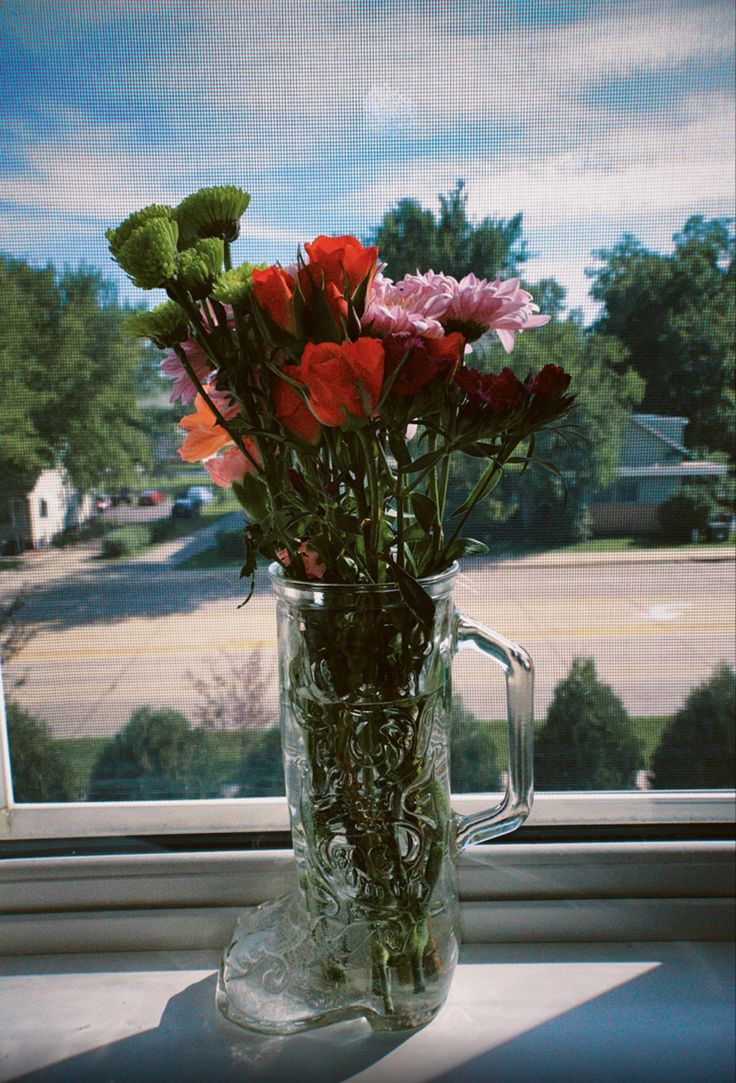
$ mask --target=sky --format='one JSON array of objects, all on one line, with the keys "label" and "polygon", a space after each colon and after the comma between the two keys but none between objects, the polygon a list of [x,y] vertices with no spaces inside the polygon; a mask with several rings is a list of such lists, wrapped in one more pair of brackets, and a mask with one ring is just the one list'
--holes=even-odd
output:
[{"label": "sky", "polygon": [[524,234],[532,255],[523,273],[528,281],[554,276],[566,287],[568,306],[595,317],[585,269],[596,264],[594,253],[632,232],[645,246],[665,252],[690,215],[734,216],[734,5],[732,0],[557,0],[236,0],[119,0],[115,2],[3,0],[0,10],[0,251],[38,265],[99,267],[125,300],[144,300],[111,261],[103,232],[146,203],[175,203],[203,184],[243,185],[253,196],[234,255],[238,259],[292,262],[298,245],[321,233],[369,236],[387,210],[407,196],[436,211],[439,195],[465,179],[471,218],[524,216]]}]

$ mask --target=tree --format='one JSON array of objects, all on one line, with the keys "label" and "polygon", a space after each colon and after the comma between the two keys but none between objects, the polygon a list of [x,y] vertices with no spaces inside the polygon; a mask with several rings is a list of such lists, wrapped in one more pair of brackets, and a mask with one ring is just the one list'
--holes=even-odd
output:
[{"label": "tree", "polygon": [[[620,342],[611,336],[586,332],[577,313],[564,320],[557,318],[537,333],[519,335],[512,355],[500,357],[500,346],[492,341],[476,344],[472,365],[498,370],[507,363],[521,379],[549,364],[561,365],[571,374],[578,401],[559,433],[541,433],[536,447],[540,460],[553,460],[561,473],[557,474],[536,464],[525,471],[509,469],[495,490],[478,507],[468,525],[468,533],[490,543],[502,536],[533,545],[574,541],[584,535],[591,494],[616,479],[624,421],[643,394],[643,380],[626,365],[626,352]],[[454,505],[460,504],[480,476],[478,462],[465,459],[453,470],[451,495]],[[564,289],[550,279],[545,281],[542,291],[558,316],[564,299]]]},{"label": "tree", "polygon": [[572,663],[569,673],[556,687],[547,714],[546,723],[537,740],[535,751],[535,784],[539,790],[559,790],[626,789],[634,786],[637,772],[643,765],[643,749],[633,730],[625,708],[610,686],[599,681],[593,659],[575,658]]},{"label": "tree", "polygon": [[691,691],[680,710],[676,713],[665,729],[652,759],[653,787],[660,789],[733,788],[736,784],[736,673],[724,663],[717,667],[709,679]]},{"label": "tree", "polygon": [[123,333],[126,311],[117,305],[113,287],[103,281],[97,272],[82,268],[57,276],[52,267],[38,270],[21,261],[0,257],[0,310],[3,316],[3,340],[0,346],[0,378],[4,390],[0,405],[0,430],[4,435],[0,451],[0,489],[17,488],[30,481],[40,469],[61,465],[82,492],[96,486],[111,487],[126,479],[133,462],[148,462],[150,455],[137,404],[139,378],[150,370],[150,357]]},{"label": "tree", "polygon": [[378,246],[380,259],[387,263],[386,274],[395,280],[404,276],[433,269],[460,278],[471,272],[482,278],[508,277],[514,274],[527,257],[526,245],[522,237],[523,220],[521,212],[507,220],[489,217],[474,225],[467,216],[467,194],[464,181],[460,180],[449,194],[439,196],[440,212],[438,217],[412,199],[402,199],[388,212],[372,235],[371,242]]},{"label": "tree", "polygon": [[645,412],[689,417],[686,439],[690,447],[708,452],[719,450],[734,453],[732,421],[734,403],[734,322],[736,318],[736,243],[731,221],[692,216],[674,239],[674,252],[668,256],[645,249],[635,237],[627,233],[615,247],[595,253],[604,265],[589,273],[594,280],[590,295],[606,306],[594,329],[618,337],[627,349],[631,364],[646,384],[642,408]]},{"label": "tree", "polygon": [[500,778],[497,747],[489,723],[480,720],[464,706],[461,697],[456,695],[453,700],[453,723],[451,741],[451,790],[456,793],[470,793],[494,791],[500,789]]},{"label": "tree", "polygon": [[128,723],[100,753],[91,773],[89,800],[156,800],[211,797],[219,796],[219,784],[213,776],[214,764],[206,734],[200,730],[194,730],[184,716],[174,711],[154,711],[141,707],[131,717]]},{"label": "tree", "polygon": [[32,802],[62,802],[74,799],[72,774],[68,765],[44,723],[21,708],[19,704],[12,700],[7,703],[6,712],[14,800],[19,803]]},{"label": "tree", "polygon": [[284,773],[280,730],[279,726],[272,726],[265,730],[249,730],[244,736],[243,751],[238,774],[238,782],[242,796],[282,796],[285,792]]}]

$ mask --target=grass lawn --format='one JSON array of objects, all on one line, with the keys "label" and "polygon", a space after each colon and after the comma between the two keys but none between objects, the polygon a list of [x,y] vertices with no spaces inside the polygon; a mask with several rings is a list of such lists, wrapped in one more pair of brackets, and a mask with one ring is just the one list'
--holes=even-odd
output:
[{"label": "grass lawn", "polygon": [[[57,738],[58,748],[69,765],[72,774],[74,790],[79,799],[84,799],[91,773],[98,756],[110,739],[103,737]],[[240,766],[243,747],[243,734],[238,732],[209,734],[210,754],[216,765],[214,772],[216,776],[224,781],[236,777]],[[644,768],[650,767],[651,757],[659,742],[663,730],[669,720],[667,716],[632,717],[631,723],[635,733],[641,741],[644,749]],[[506,762],[506,723],[503,719],[489,722],[489,741],[496,745],[497,764],[502,765]],[[535,723],[535,731],[539,732],[545,723],[538,719]]]}]

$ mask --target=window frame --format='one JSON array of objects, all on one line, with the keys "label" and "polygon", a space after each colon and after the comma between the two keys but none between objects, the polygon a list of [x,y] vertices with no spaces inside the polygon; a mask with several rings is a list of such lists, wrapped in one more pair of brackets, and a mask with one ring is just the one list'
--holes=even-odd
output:
[{"label": "window frame", "polygon": [[[204,834],[257,832],[262,833],[282,833],[290,829],[286,797],[233,798],[193,800],[90,802],[22,803],[14,801],[2,675],[0,668],[0,840],[118,837],[132,835]],[[691,790],[685,791],[603,792],[547,792],[537,795],[525,827],[625,825],[736,823],[736,790]],[[453,807],[461,816],[474,815],[493,805],[495,794],[453,794]]]}]

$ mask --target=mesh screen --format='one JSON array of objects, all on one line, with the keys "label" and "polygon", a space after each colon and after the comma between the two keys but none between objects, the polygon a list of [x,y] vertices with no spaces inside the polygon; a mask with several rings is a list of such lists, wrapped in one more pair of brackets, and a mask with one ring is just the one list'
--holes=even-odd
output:
[{"label": "mesh screen", "polygon": [[[0,56],[4,85],[0,291],[0,588],[4,683],[16,800],[148,799],[282,793],[277,722],[274,603],[263,573],[248,605],[239,610],[242,515],[234,499],[176,456],[180,432],[154,350],[139,358],[118,332],[123,310],[143,298],[110,259],[103,233],[139,206],[176,202],[200,185],[238,183],[253,195],[235,250],[237,260],[292,262],[297,246],[321,233],[376,239],[393,277],[432,265],[453,274],[520,276],[553,322],[505,354],[497,341],[477,345],[478,364],[524,372],[554,362],[574,373],[586,447],[548,449],[563,469],[509,476],[472,517],[470,533],[489,544],[490,556],[466,560],[456,598],[464,612],[523,644],[535,660],[538,790],[732,787],[734,770],[733,451],[729,393],[733,381],[734,23],[731,3],[314,1],[288,2],[47,4],[9,1],[0,8]],[[472,656],[455,664],[454,790],[496,789],[503,774],[505,695]],[[478,477],[476,463],[466,459],[449,481],[460,500]]]}]

